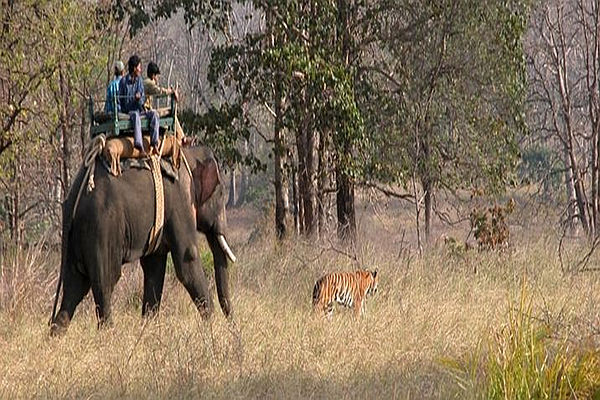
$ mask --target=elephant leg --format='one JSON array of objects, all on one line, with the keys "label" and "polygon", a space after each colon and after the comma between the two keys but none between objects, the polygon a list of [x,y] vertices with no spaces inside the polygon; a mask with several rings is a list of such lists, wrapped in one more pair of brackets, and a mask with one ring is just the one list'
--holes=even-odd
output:
[{"label": "elephant leg", "polygon": [[107,256],[104,260],[99,253],[95,253],[89,263],[89,270],[91,286],[96,306],[96,314],[99,328],[111,322],[111,299],[114,287],[120,277],[121,267],[120,259],[109,260]]},{"label": "elephant leg", "polygon": [[210,318],[214,308],[211,297],[209,293],[207,279],[202,269],[195,243],[190,243],[186,250],[180,249],[172,254],[176,276],[184,286],[188,292],[203,318]]},{"label": "elephant leg", "polygon": [[65,270],[63,278],[63,294],[60,309],[51,325],[51,335],[56,335],[65,333],[78,305],[83,299],[90,289],[90,284],[89,279],[85,276],[72,265],[68,265]]},{"label": "elephant leg", "polygon": [[213,255],[215,276],[218,297],[221,308],[225,316],[228,318],[232,317],[232,310],[229,291],[228,272],[228,263],[227,258],[223,250],[219,244],[216,235],[212,234],[213,235],[207,235],[207,239]]},{"label": "elephant leg", "polygon": [[149,316],[159,311],[160,304],[163,291],[164,282],[166,267],[166,262],[167,254],[155,254],[141,259],[140,261],[144,274],[144,290],[142,310],[142,316]]},{"label": "elephant leg", "polygon": [[96,314],[98,322],[98,329],[106,325],[109,325],[111,321],[111,302],[112,292],[114,287],[113,283],[109,285],[100,281],[94,281],[91,286],[93,295],[96,306]]}]

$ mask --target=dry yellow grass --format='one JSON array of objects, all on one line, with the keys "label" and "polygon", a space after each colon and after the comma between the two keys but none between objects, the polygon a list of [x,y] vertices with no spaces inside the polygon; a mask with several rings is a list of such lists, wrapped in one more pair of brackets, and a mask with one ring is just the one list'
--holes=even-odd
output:
[{"label": "dry yellow grass", "polygon": [[533,316],[554,323],[558,331],[576,340],[592,341],[598,346],[600,287],[598,273],[562,274],[554,240],[524,240],[505,253],[482,253],[450,254],[442,249],[429,251],[422,259],[398,250],[398,232],[390,232],[391,221],[385,222],[387,233],[377,232],[373,222],[361,228],[370,232],[356,254],[368,267],[377,266],[381,274],[378,294],[366,301],[366,315],[356,320],[350,310],[335,308],[331,323],[311,315],[312,285],[323,272],[356,267],[350,259],[334,249],[327,240],[320,244],[290,241],[277,246],[268,235],[255,235],[248,244],[251,229],[236,227],[236,218],[245,216],[237,212],[229,217],[239,262],[230,268],[236,322],[228,323],[218,309],[210,323],[203,321],[173,274],[168,274],[161,313],[156,319],[144,321],[140,318],[141,274],[139,267],[127,267],[116,291],[112,327],[97,331],[89,295],[78,309],[66,337],[49,338],[47,322],[50,312],[56,256],[41,255],[22,262],[23,274],[16,278],[6,272],[16,264],[6,266],[0,282],[4,295],[0,296],[0,398],[361,398],[436,399],[481,397],[474,385],[461,388],[443,360],[458,359],[477,352],[482,343],[505,324],[510,298],[517,298],[524,281],[533,300]]}]

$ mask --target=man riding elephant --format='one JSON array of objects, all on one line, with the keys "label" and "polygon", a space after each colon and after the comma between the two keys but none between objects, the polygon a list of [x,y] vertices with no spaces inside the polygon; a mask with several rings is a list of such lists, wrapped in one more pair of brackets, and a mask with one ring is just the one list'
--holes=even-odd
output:
[{"label": "man riding elephant", "polygon": [[128,113],[133,123],[134,135],[134,145],[142,154],[146,153],[143,144],[141,126],[141,117],[150,118],[151,140],[152,152],[158,154],[159,145],[160,140],[159,133],[159,115],[155,110],[145,110],[145,92],[143,82],[141,76],[142,69],[141,64],[141,59],[136,55],[132,55],[128,62],[128,67],[129,73],[119,82],[119,92],[120,108],[123,113]]},{"label": "man riding elephant", "polygon": [[81,168],[63,206],[63,237],[60,282],[63,288],[60,310],[52,319],[52,334],[65,332],[78,305],[91,288],[96,306],[96,310],[99,326],[111,318],[111,300],[114,287],[120,277],[123,264],[139,259],[144,275],[142,314],[146,315],[159,309],[164,283],[167,255],[171,253],[176,276],[185,287],[203,317],[209,317],[214,309],[198,250],[198,231],[205,235],[213,257],[217,294],[223,313],[229,317],[232,311],[228,283],[228,259],[236,261],[226,240],[225,192],[212,151],[203,147],[183,149],[184,166],[176,171],[174,177],[162,176],[164,199],[164,224],[158,245],[150,247],[149,242],[155,219],[155,207],[140,208],[139,204],[156,204],[152,174],[146,169],[127,169],[117,178],[109,174],[99,159],[89,167],[95,170],[95,188],[90,192],[80,189],[87,186],[86,166]]},{"label": "man riding elephant", "polygon": [[[159,96],[170,95],[174,96],[175,101],[178,101],[178,91],[170,87],[169,88],[160,86],[159,82],[160,70],[158,66],[155,62],[149,62],[147,69],[147,77],[143,80],[144,90],[146,95],[145,110],[155,109],[153,104],[154,96]],[[176,115],[175,118],[175,132],[177,140],[181,143],[186,141],[185,135]]]}]

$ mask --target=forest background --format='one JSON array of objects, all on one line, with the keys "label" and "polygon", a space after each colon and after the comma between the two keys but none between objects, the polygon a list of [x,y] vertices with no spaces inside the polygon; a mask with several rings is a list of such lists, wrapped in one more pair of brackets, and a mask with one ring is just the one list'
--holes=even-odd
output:
[{"label": "forest background", "polygon": [[447,211],[449,200],[497,201],[509,189],[528,187],[536,189],[531,198],[553,206],[561,216],[556,222],[594,238],[599,207],[598,138],[598,63],[597,10],[594,2],[427,2],[345,1],[333,2],[218,2],[218,8],[212,2],[100,2],[94,3],[8,1],[3,8],[0,83],[2,128],[0,139],[1,185],[0,232],[4,246],[34,243],[46,233],[60,231],[60,205],[80,164],[89,133],[89,99],[101,110],[113,62],[138,52],[146,63],[153,60],[162,67],[162,84],[179,87],[181,118],[188,135],[198,137],[215,151],[230,182],[230,206],[271,201],[275,204],[275,229],[280,238],[292,232],[308,236],[324,233],[327,218],[335,219],[339,238],[356,241],[355,190],[371,189],[414,205],[418,247],[429,240],[434,219],[452,224],[464,217],[464,213]]},{"label": "forest background", "polygon": [[[1,0],[0,17],[0,316],[11,325],[0,337],[8,343],[19,343],[50,307],[60,241],[61,205],[82,161],[89,134],[89,100],[101,109],[113,62],[137,52],[145,65],[154,60],[161,68],[161,84],[179,87],[180,118],[186,133],[214,149],[229,187],[230,226],[245,256],[235,271],[240,315],[256,315],[249,301],[261,290],[277,319],[284,312],[272,304],[306,277],[306,294],[319,274],[344,267],[379,263],[389,275],[388,285],[406,290],[405,304],[388,291],[375,317],[384,321],[397,318],[392,309],[409,318],[409,302],[433,313],[451,303],[424,299],[433,286],[443,299],[462,292],[459,303],[478,298],[491,314],[464,310],[438,319],[442,330],[481,328],[475,336],[447,339],[431,338],[435,351],[409,358],[398,341],[382,365],[339,357],[340,346],[330,354],[292,328],[282,332],[300,343],[300,349],[274,343],[298,357],[296,366],[276,357],[282,370],[303,371],[296,380],[285,380],[281,392],[270,392],[269,359],[239,349],[257,344],[220,324],[223,343],[183,330],[187,346],[199,345],[210,355],[214,369],[201,372],[213,378],[214,394],[242,397],[320,395],[370,396],[378,381],[374,374],[370,387],[351,375],[350,394],[335,366],[344,361],[380,372],[393,360],[410,360],[383,373],[383,395],[447,398],[448,393],[490,394],[494,375],[511,369],[478,360],[485,322],[498,327],[506,310],[510,333],[545,332],[543,344],[524,341],[514,354],[534,354],[529,345],[547,352],[531,362],[531,374],[550,369],[560,376],[547,376],[551,390],[564,378],[573,387],[566,365],[577,364],[583,395],[596,393],[600,379],[598,312],[592,307],[598,296],[596,253],[600,202],[600,7],[596,1],[394,0],[195,1],[139,1]],[[113,388],[110,362],[98,386],[84,380],[68,382],[73,387],[126,398],[150,389],[136,384],[134,349],[145,331],[132,333],[133,347],[119,369],[121,386]],[[38,393],[12,382],[7,371],[5,395],[67,397],[73,393],[61,392],[62,378],[45,381]],[[197,395],[198,378],[192,376],[178,393],[176,385],[152,386],[159,396]],[[393,323],[366,336],[382,342],[391,328],[403,340],[412,334]],[[219,367],[239,368],[237,385],[227,393]],[[308,325],[312,335],[330,334],[352,320],[343,318],[339,325]],[[304,365],[316,351],[330,363],[313,370]],[[359,322],[349,329],[357,347],[367,325]],[[317,376],[334,383],[332,392],[315,390]],[[88,320],[76,332],[97,345]],[[125,290],[122,308],[136,310],[135,296]],[[192,365],[177,357],[173,377]],[[408,383],[402,390],[391,384],[400,376]],[[33,311],[34,319],[19,322],[24,310]],[[511,297],[506,309],[495,308],[504,296]],[[274,282],[280,280],[281,287],[258,283],[259,277]],[[563,303],[576,285],[586,287]],[[149,366],[151,354],[141,353],[142,365]],[[423,376],[433,379],[433,387],[420,385]],[[494,292],[506,282],[509,294]],[[25,378],[37,369],[22,367]],[[295,314],[280,329],[301,318]],[[246,381],[258,369],[259,380]],[[134,288],[141,278],[129,276]],[[256,325],[246,325],[246,332],[255,332]],[[448,286],[438,286],[451,273]]]}]

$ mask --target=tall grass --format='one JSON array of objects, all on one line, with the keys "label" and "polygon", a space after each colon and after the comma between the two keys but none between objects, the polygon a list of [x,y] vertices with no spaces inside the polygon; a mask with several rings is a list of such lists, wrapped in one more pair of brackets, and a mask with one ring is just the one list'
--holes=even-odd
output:
[{"label": "tall grass", "polygon": [[58,279],[58,267],[55,263],[57,256],[44,249],[44,241],[26,250],[13,248],[0,257],[0,314],[13,317],[27,312],[39,312],[39,305],[44,304],[48,299],[50,289]]},{"label": "tall grass", "polygon": [[[142,276],[139,266],[126,266],[113,298],[114,326],[97,331],[90,295],[81,304],[65,337],[49,338],[47,325],[58,258],[45,253],[28,259],[30,272],[6,275],[10,294],[2,286],[0,317],[0,398],[314,398],[397,398],[401,399],[510,398],[519,394],[517,382],[527,381],[530,396],[537,396],[537,387],[552,388],[536,381],[559,382],[556,391],[550,393],[585,396],[592,394],[598,373],[597,361],[600,282],[596,274],[563,275],[552,246],[556,243],[546,240],[526,242],[507,253],[428,251],[423,258],[398,248],[400,233],[389,230],[383,232],[363,218],[363,229],[368,229],[363,246],[347,250],[333,239],[318,241],[290,240],[278,245],[267,231],[253,235],[248,227],[233,232],[231,243],[240,261],[230,267],[234,322],[225,321],[219,309],[208,323],[202,319],[170,269],[167,275],[161,311],[155,319],[140,319]],[[313,282],[327,271],[354,269],[359,265],[380,270],[379,293],[366,301],[366,315],[356,319],[350,310],[335,308],[331,322],[311,313],[311,297]],[[514,303],[506,299],[519,299],[527,275],[527,301]],[[524,376],[523,364],[537,367],[538,375]],[[464,360],[456,370],[441,360]],[[541,321],[552,330],[539,330],[536,321]],[[10,269],[16,268],[27,261],[11,261]],[[232,213],[229,224],[235,229],[236,213]],[[568,385],[576,385],[578,392],[567,392]]]},{"label": "tall grass", "polygon": [[524,280],[518,301],[508,299],[509,307],[505,323],[493,329],[490,335],[475,349],[460,360],[445,360],[445,364],[459,372],[454,376],[466,395],[485,399],[600,399],[600,351],[597,343],[598,337],[588,337],[586,341],[576,340],[568,336],[568,332],[558,330],[544,321],[534,317],[531,297]]},{"label": "tall grass", "polygon": [[545,399],[598,398],[600,394],[600,351],[595,346],[591,347],[589,343],[574,343],[567,338],[553,337],[552,328],[539,323],[533,319],[531,302],[527,294],[526,288],[524,285],[517,307],[510,306],[507,324],[497,332],[491,344],[487,362],[484,366],[487,375],[486,390],[486,397],[490,399]]}]

